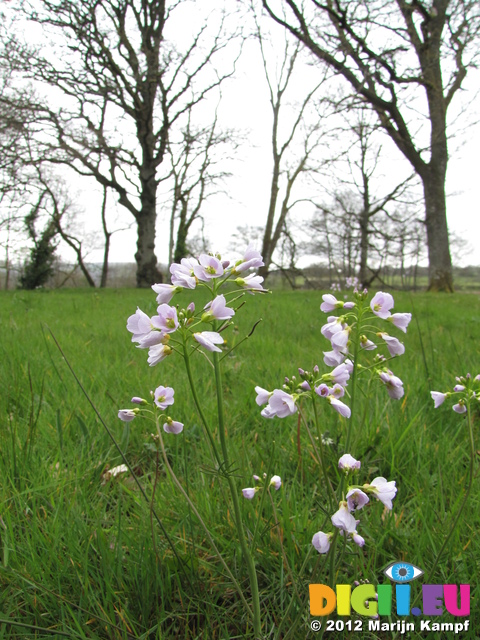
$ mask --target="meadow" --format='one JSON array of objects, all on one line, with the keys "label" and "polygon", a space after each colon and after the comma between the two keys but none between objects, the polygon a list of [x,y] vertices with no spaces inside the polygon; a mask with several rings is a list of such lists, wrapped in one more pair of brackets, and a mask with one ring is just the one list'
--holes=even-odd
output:
[{"label": "meadow", "polygon": [[[217,545],[248,596],[248,584],[225,493],[225,483],[213,465],[180,358],[172,357],[150,368],[144,351],[134,348],[125,322],[138,306],[151,316],[156,310],[155,295],[149,290],[77,290],[0,292],[1,357],[0,362],[0,638],[146,638],[227,639],[253,637],[251,625],[234,588],[219,563],[199,522],[171,479],[151,437],[152,425],[141,419],[122,423],[117,410],[130,407],[131,396],[145,397],[160,384],[175,387],[175,417],[186,425],[181,435],[165,438],[168,460],[209,527]],[[468,484],[469,446],[465,416],[453,412],[449,403],[435,410],[429,392],[452,389],[456,376],[480,373],[480,297],[474,293],[449,295],[395,292],[395,310],[414,314],[404,341],[407,352],[391,366],[404,383],[405,397],[395,402],[378,386],[358,411],[350,451],[361,463],[367,477],[381,476],[396,480],[398,491],[391,511],[371,508],[362,523],[363,548],[345,548],[336,583],[383,582],[382,568],[394,559],[420,566],[432,584],[471,584],[470,632],[461,637],[476,638],[480,632],[478,575],[480,571],[480,508],[478,476],[461,519],[433,575],[429,575]],[[284,486],[268,500],[240,500],[249,541],[256,530],[254,550],[265,638],[311,638],[308,583],[320,582],[327,569],[323,558],[312,548],[311,539],[329,517],[324,483],[308,438],[295,416],[265,421],[255,401],[255,385],[273,390],[300,367],[311,370],[330,347],[319,331],[327,317],[319,311],[322,291],[281,291],[249,297],[229,334],[229,347],[240,341],[261,317],[252,336],[223,360],[226,423],[238,490],[252,486],[252,474],[280,475]],[[325,447],[329,469],[335,475],[346,422],[327,406],[321,416],[322,433],[332,441]],[[53,334],[88,395],[124,452],[148,499],[144,497],[129,472],[108,478],[106,472],[124,461],[59,352]],[[200,396],[210,414],[215,412],[214,379],[207,359],[197,358],[193,364]],[[202,302],[201,292],[179,295],[174,303]],[[363,632],[363,638],[394,638],[395,632]],[[454,635],[422,632],[408,636],[437,639]],[[352,631],[341,631],[323,637],[359,637]],[[479,410],[472,415],[477,448]]]}]

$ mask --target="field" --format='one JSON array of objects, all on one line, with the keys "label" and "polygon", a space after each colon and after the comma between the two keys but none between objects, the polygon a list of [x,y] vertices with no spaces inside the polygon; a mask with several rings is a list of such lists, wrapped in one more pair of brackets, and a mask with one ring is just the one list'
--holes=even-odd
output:
[{"label": "field", "polygon": [[[149,290],[75,290],[0,293],[1,358],[0,443],[0,638],[252,638],[254,632],[240,600],[196,516],[171,479],[150,435],[156,427],[142,418],[126,423],[117,419],[117,410],[131,408],[131,396],[145,397],[160,384],[176,388],[173,417],[186,425],[181,435],[165,435],[168,460],[205,522],[223,557],[249,600],[248,580],[231,515],[225,481],[215,469],[194,404],[190,398],[187,377],[177,353],[154,367],[147,366],[146,352],[135,348],[124,325],[137,306],[152,316],[156,310],[155,295]],[[470,630],[462,638],[479,636],[480,511],[479,480],[475,478],[469,501],[441,559],[435,562],[467,488],[470,458],[467,419],[451,410],[451,401],[434,410],[430,392],[452,389],[456,376],[480,373],[480,297],[473,294],[444,295],[395,293],[395,311],[413,312],[408,334],[394,333],[404,341],[407,352],[390,366],[404,382],[405,397],[392,401],[378,383],[367,398],[359,398],[350,451],[361,462],[366,479],[378,476],[396,480],[398,492],[390,512],[373,505],[362,516],[363,548],[346,545],[333,583],[386,582],[381,570],[394,559],[421,567],[430,584],[471,584]],[[325,484],[305,429],[297,430],[297,416],[265,421],[255,401],[254,387],[277,388],[300,367],[311,370],[316,363],[324,370],[322,351],[330,348],[319,331],[327,317],[319,311],[322,292],[283,292],[251,297],[235,317],[235,328],[227,335],[230,347],[248,334],[257,320],[263,318],[251,337],[225,358],[223,375],[227,432],[237,491],[253,486],[252,474],[280,475],[284,486],[269,499],[240,500],[248,540],[256,530],[254,555],[257,568],[264,638],[318,638],[310,629],[308,584],[327,582],[328,566],[311,545],[312,536],[329,520]],[[333,441],[325,447],[328,468],[335,477],[338,458],[344,452],[345,420],[327,406],[320,417],[322,433]],[[105,472],[124,461],[71,373],[53,338],[52,333],[129,462],[146,495],[146,500],[129,472],[107,480]],[[195,358],[193,373],[202,403],[211,416],[216,412],[214,373],[205,358]],[[395,632],[362,631],[362,638],[394,638]],[[432,639],[460,637],[431,631],[408,635]],[[195,292],[173,299],[184,306],[193,298],[199,306],[203,299]],[[324,638],[360,636],[347,630],[324,634]],[[478,448],[479,409],[471,415]],[[414,594],[420,589],[420,581],[411,587]],[[457,621],[447,614],[440,620]]]}]

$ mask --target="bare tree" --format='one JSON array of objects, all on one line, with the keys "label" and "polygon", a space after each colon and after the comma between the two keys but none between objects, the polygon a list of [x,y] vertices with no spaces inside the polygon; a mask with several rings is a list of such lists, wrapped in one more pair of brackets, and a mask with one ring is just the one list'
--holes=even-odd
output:
[{"label": "bare tree", "polygon": [[[294,0],[262,0],[263,5],[271,17],[302,43],[316,58],[342,76],[353,89],[376,113],[381,125],[411,164],[423,183],[429,262],[429,289],[453,291],[452,268],[446,214],[445,181],[448,160],[447,139],[447,111],[470,69],[479,57],[480,5],[477,0],[433,0],[428,2],[420,0],[308,0],[302,4]],[[418,116],[422,119],[425,127],[418,127]]]},{"label": "bare tree", "polygon": [[7,105],[16,110],[18,118],[33,121],[29,135],[36,134],[39,158],[44,161],[69,164],[79,175],[92,176],[104,187],[116,193],[118,200],[134,217],[137,227],[137,286],[145,287],[162,280],[156,264],[155,244],[159,171],[166,154],[170,131],[181,124],[182,118],[233,73],[234,59],[229,63],[224,54],[220,70],[214,69],[213,62],[232,40],[232,33],[226,34],[224,10],[200,16],[198,26],[185,45],[176,44],[171,38],[173,26],[180,27],[187,11],[196,12],[195,5],[187,0],[108,0],[104,2],[67,0],[60,3],[42,0],[33,4],[23,3],[25,16],[41,25],[53,41],[63,43],[56,48],[52,45],[43,53],[25,45],[16,47],[15,64],[23,77],[34,81],[40,92],[46,86],[54,89],[56,97],[63,96],[61,108],[49,106],[48,95],[22,104],[14,94]]},{"label": "bare tree", "polygon": [[300,99],[296,96],[293,118],[285,115],[287,111],[286,94],[289,90],[293,93],[292,84],[301,56],[299,43],[292,43],[286,34],[282,45],[281,54],[274,65],[268,52],[272,47],[261,26],[255,13],[256,33],[268,90],[272,116],[272,131],[271,138],[273,162],[269,202],[262,243],[262,254],[265,265],[259,269],[259,273],[266,277],[273,259],[273,255],[282,235],[286,242],[289,234],[287,227],[287,215],[299,201],[291,199],[294,187],[300,176],[318,169],[311,160],[321,143],[322,135],[319,124],[321,117],[318,104],[313,108],[314,97],[325,80],[324,76],[307,91]]},{"label": "bare tree", "polygon": [[219,168],[220,160],[223,165],[229,156],[224,152],[218,156],[225,148],[236,149],[238,136],[231,131],[219,132],[216,112],[212,122],[205,127],[195,127],[192,121],[192,112],[188,110],[186,126],[181,130],[178,141],[170,140],[168,145],[173,183],[171,203],[169,250],[169,263],[178,262],[189,254],[187,239],[193,223],[200,218],[202,208],[208,198],[218,192],[218,185],[231,174]]}]

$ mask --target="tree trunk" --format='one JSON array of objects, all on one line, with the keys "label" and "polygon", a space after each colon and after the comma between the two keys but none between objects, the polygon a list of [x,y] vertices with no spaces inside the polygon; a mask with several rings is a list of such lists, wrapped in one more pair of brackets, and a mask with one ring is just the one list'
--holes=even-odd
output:
[{"label": "tree trunk", "polygon": [[367,267],[369,240],[369,228],[368,230],[369,222],[369,211],[364,208],[361,212],[359,217],[360,237],[360,254],[359,279],[360,285],[367,286],[368,278]]},{"label": "tree trunk", "polygon": [[180,263],[180,260],[187,257],[187,237],[190,226],[187,222],[187,205],[185,202],[181,202],[181,209],[179,219],[179,225],[178,227],[173,260],[176,263]]},{"label": "tree trunk", "polygon": [[426,223],[429,264],[429,291],[436,291],[453,292],[453,282],[452,265],[449,247],[449,240],[446,213],[445,190],[445,173],[441,171],[434,171],[432,166],[423,182],[426,211]]},{"label": "tree trunk", "polygon": [[136,217],[138,233],[137,240],[137,251],[135,255],[137,266],[136,280],[138,288],[148,288],[153,284],[163,282],[163,278],[157,267],[157,258],[155,253],[156,217],[156,199],[157,183],[155,177],[155,169],[152,170],[148,179],[142,179],[141,204],[141,209]]}]

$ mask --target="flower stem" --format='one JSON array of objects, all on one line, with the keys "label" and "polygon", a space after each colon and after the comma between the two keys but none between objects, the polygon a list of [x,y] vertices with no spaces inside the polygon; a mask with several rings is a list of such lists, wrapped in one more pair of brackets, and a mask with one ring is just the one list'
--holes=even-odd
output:
[{"label": "flower stem", "polygon": [[244,605],[247,612],[253,617],[252,611],[245,598],[240,585],[232,573],[215,543],[206,524],[188,495],[181,484],[171,466],[168,460],[160,427],[156,417],[156,423],[157,433],[159,437],[159,443],[164,463],[172,479],[177,487],[184,497],[203,528],[211,546],[237,591]]},{"label": "flower stem", "polygon": [[237,488],[233,479],[229,472],[229,460],[228,451],[225,434],[225,425],[223,399],[222,379],[219,358],[219,354],[215,351],[213,355],[215,373],[217,400],[218,422],[219,434],[223,458],[223,464],[232,499],[235,523],[240,544],[247,566],[252,597],[253,615],[253,621],[255,638],[259,640],[262,636],[258,583],[254,560],[249,548],[245,536],[238,495]]}]

